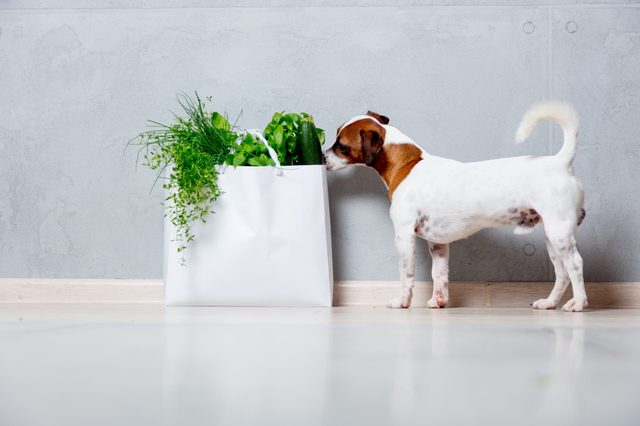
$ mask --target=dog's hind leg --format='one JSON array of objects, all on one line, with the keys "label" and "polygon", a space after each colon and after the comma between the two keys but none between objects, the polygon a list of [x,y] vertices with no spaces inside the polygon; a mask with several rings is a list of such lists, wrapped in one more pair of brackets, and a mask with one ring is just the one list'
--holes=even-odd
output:
[{"label": "dog's hind leg", "polygon": [[395,243],[396,249],[399,259],[399,264],[401,284],[401,295],[392,299],[387,303],[387,307],[392,308],[407,308],[411,305],[411,301],[413,293],[415,269],[415,236],[412,232],[400,233],[396,232],[396,238]]},{"label": "dog's hind leg", "polygon": [[550,244],[553,248],[570,278],[572,286],[573,296],[563,307],[562,310],[574,312],[581,311],[588,305],[583,276],[583,261],[578,251],[574,234],[577,222],[577,216],[563,219],[548,217],[543,214],[545,226],[545,234]]},{"label": "dog's hind leg", "polygon": [[449,244],[438,244],[429,242],[429,249],[432,259],[432,268],[433,290],[432,298],[428,300],[427,305],[430,308],[443,308],[447,306],[449,300],[448,285],[449,280],[448,277],[449,269],[448,265],[449,255]]},{"label": "dog's hind leg", "polygon": [[540,299],[532,303],[532,307],[535,309],[555,309],[566,290],[570,282],[570,279],[563,262],[559,257],[553,246],[547,237],[544,238],[550,259],[554,267],[555,277],[555,284],[549,296],[545,299]]}]

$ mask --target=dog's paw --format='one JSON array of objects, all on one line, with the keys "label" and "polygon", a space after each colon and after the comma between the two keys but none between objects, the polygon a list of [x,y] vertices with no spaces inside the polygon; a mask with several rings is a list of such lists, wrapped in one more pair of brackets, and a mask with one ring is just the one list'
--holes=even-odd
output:
[{"label": "dog's paw", "polygon": [[535,301],[531,305],[533,309],[541,310],[554,309],[555,309],[557,305],[553,300],[547,299],[540,299]]},{"label": "dog's paw", "polygon": [[433,297],[427,301],[427,307],[430,308],[443,308],[447,306],[447,301],[439,300]]},{"label": "dog's paw", "polygon": [[570,312],[579,312],[584,311],[582,310],[588,306],[588,304],[587,299],[583,298],[576,298],[574,297],[565,303],[565,304],[562,308],[563,311]]},{"label": "dog's paw", "polygon": [[432,298],[428,300],[427,305],[428,308],[443,308],[447,306],[448,302],[448,291],[441,289],[437,289],[434,294]]},{"label": "dog's paw", "polygon": [[401,297],[395,297],[387,302],[387,308],[396,309],[400,309],[409,308],[411,303],[410,299],[405,298]]}]

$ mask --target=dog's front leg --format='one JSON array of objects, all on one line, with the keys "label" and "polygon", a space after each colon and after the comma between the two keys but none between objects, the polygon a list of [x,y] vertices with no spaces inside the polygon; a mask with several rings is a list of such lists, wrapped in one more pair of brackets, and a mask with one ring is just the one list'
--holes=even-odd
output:
[{"label": "dog's front leg", "polygon": [[429,250],[432,257],[432,268],[433,290],[432,298],[427,303],[428,308],[443,308],[447,306],[449,300],[448,285],[449,280],[448,277],[449,269],[448,265],[449,253],[449,244],[438,244],[429,242]]},{"label": "dog's front leg", "polygon": [[396,230],[396,237],[395,244],[399,260],[399,264],[401,283],[401,295],[392,299],[387,303],[387,307],[392,308],[408,308],[411,303],[413,287],[414,287],[415,263],[415,234],[411,233],[398,233]]}]

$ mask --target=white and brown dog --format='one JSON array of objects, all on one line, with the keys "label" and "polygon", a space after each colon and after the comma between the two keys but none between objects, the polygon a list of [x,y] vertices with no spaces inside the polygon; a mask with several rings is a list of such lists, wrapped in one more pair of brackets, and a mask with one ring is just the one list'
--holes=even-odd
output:
[{"label": "white and brown dog", "polygon": [[411,304],[415,267],[415,236],[427,240],[432,259],[433,294],[427,305],[432,308],[445,307],[448,303],[448,266],[449,244],[488,227],[515,226],[514,234],[527,234],[539,223],[544,223],[545,241],[556,276],[555,284],[549,296],[532,303],[534,309],[554,309],[571,281],[574,296],[562,308],[567,311],[581,311],[588,305],[583,276],[583,261],[577,249],[574,231],[584,217],[582,185],[572,172],[572,161],[576,152],[578,119],[575,110],[568,105],[556,102],[544,102],[533,106],[523,117],[516,135],[517,143],[526,140],[538,122],[544,119],[553,119],[562,126],[564,137],[563,148],[554,156],[516,157],[469,163],[463,163],[429,154],[398,129],[388,125],[389,118],[372,112],[352,118],[338,129],[335,144],[324,153],[328,170],[336,170],[352,164],[372,167],[378,172],[388,188],[391,203],[390,214],[395,232],[395,244],[400,263],[401,294],[387,303],[390,308],[407,308]]}]

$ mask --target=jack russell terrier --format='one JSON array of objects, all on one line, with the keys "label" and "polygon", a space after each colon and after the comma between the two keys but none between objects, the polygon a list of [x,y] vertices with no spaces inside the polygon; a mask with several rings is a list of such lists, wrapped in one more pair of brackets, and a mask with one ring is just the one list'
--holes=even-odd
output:
[{"label": "jack russell terrier", "polygon": [[395,127],[389,126],[389,118],[372,112],[354,117],[338,128],[336,141],[325,153],[326,167],[332,171],[354,164],[371,167],[377,171],[386,185],[391,203],[390,214],[395,232],[395,245],[399,257],[401,294],[387,303],[389,308],[407,308],[411,305],[415,268],[415,236],[427,240],[432,258],[433,295],[427,304],[431,308],[444,308],[448,303],[448,268],[449,244],[469,236],[484,228],[503,226],[515,226],[514,234],[531,233],[534,226],[543,221],[546,246],[555,271],[555,284],[548,297],[531,303],[534,309],[555,309],[571,281],[573,296],[562,308],[566,311],[582,311],[588,304],[583,278],[583,261],[577,249],[574,231],[585,217],[583,186],[573,174],[572,161],[576,152],[578,119],[576,111],[568,105],[556,102],[544,102],[535,105],[525,114],[517,130],[516,142],[524,142],[541,120],[552,119],[561,125],[564,135],[564,145],[556,155],[539,157],[525,156],[466,163],[431,155]]}]

